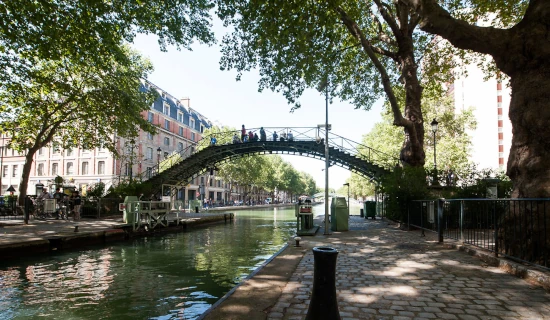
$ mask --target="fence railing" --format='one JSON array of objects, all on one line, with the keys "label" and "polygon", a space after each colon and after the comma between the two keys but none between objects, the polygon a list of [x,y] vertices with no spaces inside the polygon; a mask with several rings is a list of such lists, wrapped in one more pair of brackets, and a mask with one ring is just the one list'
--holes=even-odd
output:
[{"label": "fence railing", "polygon": [[409,207],[408,218],[408,225],[430,231],[437,232],[440,243],[445,238],[452,239],[491,251],[497,256],[502,255],[520,261],[538,265],[550,269],[550,199],[439,199],[413,201]]}]

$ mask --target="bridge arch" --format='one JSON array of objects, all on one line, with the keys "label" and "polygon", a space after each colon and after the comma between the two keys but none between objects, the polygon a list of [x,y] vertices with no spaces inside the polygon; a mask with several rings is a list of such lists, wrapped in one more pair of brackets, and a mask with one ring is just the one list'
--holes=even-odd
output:
[{"label": "bridge arch", "polygon": [[[268,138],[263,141],[259,141],[233,143],[232,138],[236,133],[240,138],[240,131],[230,131],[218,132],[206,135],[194,145],[173,154],[161,162],[150,172],[144,172],[142,180],[146,180],[155,193],[160,191],[162,185],[182,186],[187,185],[192,178],[217,165],[244,156],[267,154],[277,154],[303,156],[325,161],[325,141],[321,137],[325,136],[324,128],[316,127],[270,127],[264,129]],[[370,179],[377,180],[390,171],[391,166],[397,164],[397,159],[367,146],[338,135],[329,132],[329,160],[332,165],[337,165]],[[293,131],[293,140],[275,141],[271,138],[273,132],[284,133]],[[215,136],[219,142],[214,145],[210,143],[211,136]],[[259,133],[260,128],[246,130]]]}]

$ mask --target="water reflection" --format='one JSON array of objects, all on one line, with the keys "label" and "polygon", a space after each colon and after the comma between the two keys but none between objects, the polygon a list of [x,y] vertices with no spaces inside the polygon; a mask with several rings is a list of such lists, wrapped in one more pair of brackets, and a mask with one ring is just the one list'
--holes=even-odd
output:
[{"label": "water reflection", "polygon": [[133,241],[115,244],[111,246],[76,252],[63,252],[39,258],[27,258],[10,262],[0,261],[0,319],[35,319],[40,318],[59,319],[192,319],[199,316],[223,295],[281,248],[295,231],[294,210],[236,211],[235,223],[231,224],[219,224],[184,233],[137,239]]}]

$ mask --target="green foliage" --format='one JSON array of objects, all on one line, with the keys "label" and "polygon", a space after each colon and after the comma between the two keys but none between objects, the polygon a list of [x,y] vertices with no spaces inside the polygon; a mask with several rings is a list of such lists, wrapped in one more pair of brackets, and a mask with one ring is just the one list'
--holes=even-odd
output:
[{"label": "green foliage", "polygon": [[120,50],[126,54],[129,64],[118,64],[115,58],[103,57],[112,64],[108,71],[98,66],[91,65],[83,67],[69,59],[53,61],[42,61],[34,66],[28,77],[17,82],[1,83],[0,92],[0,131],[12,137],[9,143],[9,147],[26,154],[26,163],[23,169],[20,190],[26,190],[32,157],[41,148],[50,146],[54,144],[61,149],[82,148],[88,149],[97,148],[106,148],[116,155],[116,142],[112,137],[116,135],[120,137],[129,138],[137,136],[139,129],[154,133],[154,126],[141,117],[141,112],[147,110],[156,97],[156,91],[145,91],[141,89],[141,81],[152,69],[151,64],[129,48],[125,47]]},{"label": "green foliage", "polygon": [[89,197],[103,197],[105,194],[105,187],[106,189],[105,183],[101,182],[98,182],[88,186],[88,190],[86,192],[86,196]]},{"label": "green foliage", "polygon": [[208,0],[129,1],[61,0],[44,1],[22,0],[5,0],[0,3],[0,38],[2,42],[0,49],[0,68],[5,71],[0,74],[0,83],[8,83],[23,75],[36,64],[45,61],[69,61],[82,67],[98,66],[105,71],[111,69],[111,59],[121,64],[128,65],[128,58],[120,44],[124,42],[131,42],[137,33],[154,34],[159,35],[159,44],[163,50],[168,44],[186,48],[195,40],[205,43],[214,43],[214,37],[210,30],[211,24],[210,10],[214,5]]},{"label": "green foliage", "polygon": [[510,198],[513,186],[511,181],[502,170],[484,169],[479,170],[475,165],[471,165],[467,174],[459,177],[459,185],[455,188],[453,198],[487,198],[487,188],[492,184],[486,179],[498,179],[499,181],[497,185],[497,192],[498,198]]},{"label": "green foliage", "polygon": [[[341,0],[328,2],[275,0],[269,1],[252,1],[243,0],[227,1],[219,0],[217,13],[225,25],[234,27],[233,33],[225,36],[222,42],[222,50],[221,69],[235,69],[238,73],[237,79],[241,78],[243,72],[258,68],[261,76],[259,90],[269,89],[283,94],[290,103],[299,108],[299,99],[306,88],[317,88],[328,80],[329,96],[350,102],[358,108],[368,109],[385,93],[381,83],[382,77],[374,62],[366,53],[358,39],[344,26],[339,10],[344,10],[362,32],[375,52],[376,58],[389,76],[392,83],[400,86],[401,66],[394,60],[399,49],[397,38],[410,37],[417,57],[436,50],[432,37],[422,32],[414,31],[416,24],[405,9],[404,22],[395,13],[395,1],[382,0],[382,6],[388,7],[389,19],[396,25],[410,24],[411,30],[410,34],[394,33],[389,24],[382,16],[381,12],[373,1],[359,1]],[[446,58],[430,69],[430,76],[425,79],[432,87],[439,86],[437,81],[449,76],[448,67],[453,61]]]},{"label": "green foliage", "polygon": [[379,191],[387,195],[387,217],[401,221],[405,221],[409,203],[413,200],[427,199],[429,196],[426,180],[426,173],[423,168],[411,167],[399,168],[398,166],[391,174],[384,176],[380,185]]}]

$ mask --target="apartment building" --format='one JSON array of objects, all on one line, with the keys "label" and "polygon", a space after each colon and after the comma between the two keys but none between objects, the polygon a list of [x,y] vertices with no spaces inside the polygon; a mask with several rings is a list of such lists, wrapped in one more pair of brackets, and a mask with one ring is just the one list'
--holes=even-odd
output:
[{"label": "apartment building", "polygon": [[454,97],[455,105],[455,110],[463,110],[469,107],[473,107],[475,116],[477,123],[477,128],[469,133],[472,138],[472,156],[471,160],[482,168],[489,168],[506,170],[507,162],[512,139],[512,127],[508,115],[511,95],[511,91],[506,82],[502,82],[494,78],[486,79],[482,70],[475,65],[464,66],[467,72],[467,77],[462,77],[456,80],[452,87],[452,93]]}]

